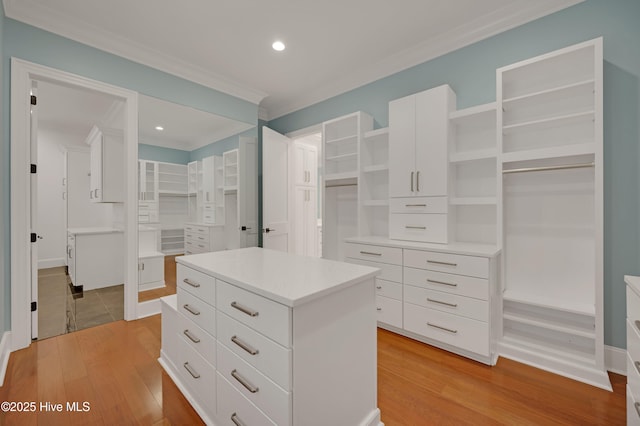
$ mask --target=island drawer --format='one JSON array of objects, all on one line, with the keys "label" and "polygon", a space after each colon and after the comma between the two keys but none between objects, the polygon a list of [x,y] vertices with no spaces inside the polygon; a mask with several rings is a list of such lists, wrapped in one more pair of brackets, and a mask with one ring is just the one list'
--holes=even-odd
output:
[{"label": "island drawer", "polygon": [[199,326],[212,336],[215,336],[216,332],[215,317],[215,308],[197,297],[186,291],[179,286],[177,289],[177,306],[178,310],[187,320],[191,321]]},{"label": "island drawer", "polygon": [[215,290],[216,282],[215,278],[181,264],[177,264],[177,286],[183,289],[201,299],[207,303],[213,306],[215,305]]}]

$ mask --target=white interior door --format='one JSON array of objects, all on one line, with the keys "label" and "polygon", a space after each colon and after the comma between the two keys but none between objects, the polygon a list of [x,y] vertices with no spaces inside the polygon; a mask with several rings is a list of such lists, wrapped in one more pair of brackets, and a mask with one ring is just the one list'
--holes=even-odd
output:
[{"label": "white interior door", "polygon": [[[38,336],[38,313],[37,309],[38,295],[38,241],[41,237],[37,233],[38,203],[38,195],[37,174],[32,171],[30,178],[30,202],[31,206],[30,217],[31,255],[31,300],[32,304],[31,315],[31,338],[35,340]],[[32,101],[30,109],[30,165],[37,165],[38,142],[38,114],[36,102]],[[37,82],[32,80],[31,99],[36,99],[37,93]],[[36,309],[32,309],[35,305]]]},{"label": "white interior door", "polygon": [[292,144],[291,139],[268,128],[263,126],[263,180],[262,184],[263,190],[263,247],[288,252],[292,250],[290,227],[291,216],[290,211],[290,201],[289,164],[290,149]]}]

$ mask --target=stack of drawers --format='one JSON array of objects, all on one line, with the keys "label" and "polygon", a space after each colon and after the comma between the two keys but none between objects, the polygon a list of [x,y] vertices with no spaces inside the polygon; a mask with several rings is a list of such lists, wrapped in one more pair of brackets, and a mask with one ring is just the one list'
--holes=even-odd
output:
[{"label": "stack of drawers", "polygon": [[626,294],[627,300],[627,405],[627,425],[640,425],[640,277],[625,276],[625,280],[627,284]]},{"label": "stack of drawers", "polygon": [[489,339],[489,263],[487,258],[454,254],[404,249],[404,328],[408,331],[484,356],[490,356]]},{"label": "stack of drawers", "polygon": [[184,227],[185,247],[185,254],[195,254],[221,250],[224,249],[224,241],[223,228],[218,226],[194,223],[186,223]]},{"label": "stack of drawers", "polygon": [[389,234],[391,239],[414,241],[440,243],[448,243],[448,221],[447,217],[448,199],[446,196],[434,197],[390,198],[390,213]]},{"label": "stack of drawers", "polygon": [[377,319],[379,324],[383,326],[388,325],[398,328],[403,328],[403,315],[402,304],[403,296],[402,273],[402,249],[398,248],[349,243],[346,247],[347,262],[379,268],[382,272],[375,278],[376,290]]}]

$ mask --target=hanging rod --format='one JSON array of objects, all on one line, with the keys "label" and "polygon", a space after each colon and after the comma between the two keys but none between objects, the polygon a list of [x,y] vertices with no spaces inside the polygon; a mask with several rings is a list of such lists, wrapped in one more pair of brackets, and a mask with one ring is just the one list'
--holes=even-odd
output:
[{"label": "hanging rod", "polygon": [[356,186],[358,185],[356,183],[352,183],[350,184],[343,184],[329,185],[325,185],[325,189],[326,188],[343,187]]},{"label": "hanging rod", "polygon": [[526,172],[543,171],[580,168],[595,167],[594,161],[589,163],[571,164],[567,165],[549,166],[539,167],[523,168],[515,169],[503,170],[502,174],[519,173]]}]

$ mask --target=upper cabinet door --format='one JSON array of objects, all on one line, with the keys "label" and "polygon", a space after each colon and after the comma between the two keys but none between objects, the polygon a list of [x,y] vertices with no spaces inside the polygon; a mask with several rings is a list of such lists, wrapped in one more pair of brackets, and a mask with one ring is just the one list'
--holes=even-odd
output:
[{"label": "upper cabinet door", "polygon": [[389,197],[408,197],[416,195],[415,190],[415,172],[416,116],[416,95],[406,97],[389,102]]},{"label": "upper cabinet door", "polygon": [[294,173],[294,185],[299,186],[317,186],[317,169],[318,159],[317,148],[311,145],[300,143],[294,143],[293,150],[293,157],[294,163],[293,167]]},{"label": "upper cabinet door", "polygon": [[455,104],[455,96],[448,84],[416,94],[416,136],[415,151],[416,171],[413,195],[424,196],[447,196],[448,177],[447,170],[448,166],[449,112]]}]

